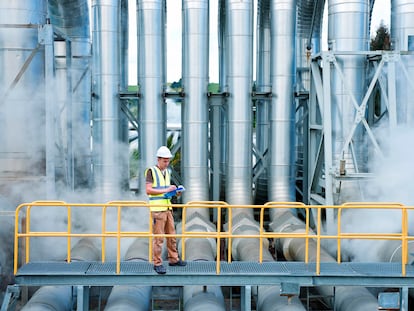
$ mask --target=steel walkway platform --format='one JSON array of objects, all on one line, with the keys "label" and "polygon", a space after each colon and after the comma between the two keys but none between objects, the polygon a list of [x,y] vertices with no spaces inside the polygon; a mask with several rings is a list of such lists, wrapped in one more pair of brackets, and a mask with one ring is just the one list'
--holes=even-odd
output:
[{"label": "steel walkway platform", "polygon": [[334,262],[320,263],[320,275],[316,273],[316,263],[292,262],[266,262],[262,263],[248,262],[221,262],[220,267],[220,273],[216,274],[216,262],[190,262],[184,267],[173,267],[167,266],[167,273],[159,276],[153,269],[153,265],[148,262],[134,262],[121,262],[119,275],[116,271],[116,262],[73,262],[69,263],[61,262],[32,262],[24,265],[20,268],[15,276],[16,284],[30,286],[57,285],[99,286],[143,284],[151,286],[217,285],[230,286],[279,285],[285,283],[293,283],[303,287],[327,285],[336,286],[394,287],[414,287],[414,266],[406,265],[406,275],[403,277],[401,263],[339,263]]},{"label": "steel walkway platform", "polygon": [[117,262],[50,262],[31,262],[19,268],[15,276],[16,284],[8,287],[8,291],[0,311],[7,310],[8,302],[19,296],[20,286],[55,286],[62,285],[76,288],[76,295],[77,311],[88,311],[89,301],[89,286],[96,286],[133,285],[156,286],[213,285],[222,286],[237,286],[241,288],[241,302],[243,311],[251,311],[252,286],[261,285],[280,285],[280,294],[288,296],[299,295],[300,287],[329,286],[357,286],[387,288],[398,288],[400,293],[393,293],[401,303],[400,310],[408,311],[408,290],[414,286],[414,266],[406,264],[406,274],[402,276],[402,265],[398,263],[339,263],[334,262],[320,263],[320,274],[316,273],[316,263],[292,262],[220,262],[220,273],[216,272],[217,265],[215,261],[208,262],[204,261],[190,262],[184,267],[173,267],[167,266],[167,274],[159,275],[153,270],[153,266],[150,262],[125,261],[120,263],[120,273],[116,273]]}]

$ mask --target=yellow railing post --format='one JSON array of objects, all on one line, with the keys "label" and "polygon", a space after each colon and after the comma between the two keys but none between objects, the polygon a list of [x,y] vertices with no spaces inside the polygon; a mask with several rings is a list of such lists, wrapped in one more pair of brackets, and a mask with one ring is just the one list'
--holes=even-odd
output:
[{"label": "yellow railing post", "polygon": [[319,275],[320,273],[320,259],[321,241],[321,208],[318,208],[317,211],[317,247],[316,266],[316,274]]},{"label": "yellow railing post", "polygon": [[338,208],[337,217],[337,262],[340,263],[341,261],[341,223],[342,208],[340,207]]},{"label": "yellow railing post", "polygon": [[67,206],[67,216],[68,220],[67,231],[67,261],[68,263],[71,262],[71,236],[70,238],[71,232],[71,210],[70,206]]},{"label": "yellow railing post", "polygon": [[260,210],[260,220],[259,227],[260,225],[259,232],[260,237],[259,240],[259,262],[262,263],[263,259],[263,245],[262,241],[264,230],[264,207],[261,207]]},{"label": "yellow railing post", "polygon": [[[182,233],[185,234],[186,232],[186,207],[185,205],[182,209]],[[181,249],[182,259],[185,260],[185,249],[184,245],[185,243],[185,239],[183,236],[181,239],[182,243],[181,244]]]},{"label": "yellow railing post", "polygon": [[120,244],[121,238],[121,205],[117,206],[117,250],[116,259],[117,257],[116,268],[116,273],[119,274],[120,272],[121,251],[121,242]]},{"label": "yellow railing post", "polygon": [[408,231],[408,217],[406,208],[402,207],[401,206],[402,216],[402,236],[401,240],[402,248],[402,264],[402,276],[406,276],[406,265],[408,261],[408,245],[407,241]]}]

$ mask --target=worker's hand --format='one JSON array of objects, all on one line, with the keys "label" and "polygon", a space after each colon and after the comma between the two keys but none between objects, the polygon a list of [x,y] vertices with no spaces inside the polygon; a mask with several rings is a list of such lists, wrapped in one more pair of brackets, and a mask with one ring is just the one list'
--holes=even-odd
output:
[{"label": "worker's hand", "polygon": [[168,187],[166,191],[166,192],[170,192],[175,190],[178,188],[174,185],[172,185]]}]

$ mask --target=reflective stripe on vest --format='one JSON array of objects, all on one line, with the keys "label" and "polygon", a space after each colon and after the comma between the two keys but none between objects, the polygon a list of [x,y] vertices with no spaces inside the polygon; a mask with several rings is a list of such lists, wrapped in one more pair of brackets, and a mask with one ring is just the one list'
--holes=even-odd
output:
[{"label": "reflective stripe on vest", "polygon": [[[152,187],[155,189],[167,189],[170,185],[170,174],[167,169],[165,173],[165,178],[161,171],[157,166],[152,166],[154,167],[149,168],[152,172],[153,182]],[[155,195],[148,195],[149,198],[150,210],[152,212],[166,211],[172,207],[163,206],[159,206],[159,204],[171,204],[171,200],[164,198],[164,194],[159,194]],[[145,176],[148,172],[148,168],[145,172]]]}]

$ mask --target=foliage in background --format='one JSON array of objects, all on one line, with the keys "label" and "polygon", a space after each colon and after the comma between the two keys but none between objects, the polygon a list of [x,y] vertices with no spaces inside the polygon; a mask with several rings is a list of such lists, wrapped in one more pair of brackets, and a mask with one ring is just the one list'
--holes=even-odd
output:
[{"label": "foliage in background", "polygon": [[370,47],[371,51],[380,50],[389,50],[391,49],[390,38],[390,34],[388,29],[386,25],[385,26],[382,20],[379,27],[376,31],[376,36],[373,38],[371,38]]}]

